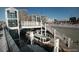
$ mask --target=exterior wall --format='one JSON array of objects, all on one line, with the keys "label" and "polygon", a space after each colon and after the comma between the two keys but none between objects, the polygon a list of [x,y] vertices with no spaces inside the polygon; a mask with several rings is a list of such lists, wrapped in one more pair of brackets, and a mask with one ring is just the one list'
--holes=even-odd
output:
[{"label": "exterior wall", "polygon": [[6,8],[5,11],[5,16],[7,27],[11,29],[18,29],[19,27],[19,21],[18,10],[14,8]]}]

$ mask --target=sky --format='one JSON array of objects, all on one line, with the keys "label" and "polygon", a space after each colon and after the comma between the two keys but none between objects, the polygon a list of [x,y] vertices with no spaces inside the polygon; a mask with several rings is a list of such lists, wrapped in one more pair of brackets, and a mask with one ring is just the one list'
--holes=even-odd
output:
[{"label": "sky", "polygon": [[[54,19],[54,18],[58,20],[69,20],[70,17],[77,17],[78,19],[79,15],[79,8],[77,7],[15,7],[19,10],[20,9],[24,9],[29,15],[36,14],[48,16],[49,18]],[[0,20],[4,20],[5,18],[5,8],[7,7],[0,7]]]}]

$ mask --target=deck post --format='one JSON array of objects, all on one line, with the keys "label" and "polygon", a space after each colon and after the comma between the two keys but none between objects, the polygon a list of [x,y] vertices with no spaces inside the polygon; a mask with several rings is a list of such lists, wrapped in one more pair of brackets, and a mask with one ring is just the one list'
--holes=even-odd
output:
[{"label": "deck post", "polygon": [[39,31],[37,29],[36,33],[39,34]]},{"label": "deck post", "polygon": [[59,39],[56,39],[54,42],[54,52],[59,52]]},{"label": "deck post", "polygon": [[54,41],[56,38],[56,29],[54,29]]},{"label": "deck post", "polygon": [[45,24],[45,37],[46,35],[46,22]]},{"label": "deck post", "polygon": [[56,39],[56,29],[54,29],[54,52],[59,52],[59,39]]},{"label": "deck post", "polygon": [[31,46],[33,44],[34,36],[33,31],[30,32],[30,36]]},{"label": "deck post", "polygon": [[18,28],[18,32],[19,38],[19,45],[20,43],[20,28]]},{"label": "deck post", "polygon": [[37,24],[37,20],[38,16],[36,14],[36,26]]},{"label": "deck post", "polygon": [[68,47],[72,46],[71,45],[71,38],[68,38]]},{"label": "deck post", "polygon": [[41,21],[41,36],[42,34],[42,19]]}]

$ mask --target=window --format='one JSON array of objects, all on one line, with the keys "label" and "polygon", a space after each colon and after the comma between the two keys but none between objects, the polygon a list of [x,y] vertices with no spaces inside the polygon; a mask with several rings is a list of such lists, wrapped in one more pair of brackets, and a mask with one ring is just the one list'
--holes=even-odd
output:
[{"label": "window", "polygon": [[17,18],[17,11],[12,12],[11,13],[9,9],[7,12],[7,17],[10,18]]},{"label": "window", "polygon": [[18,25],[17,20],[8,20],[8,25],[11,27],[17,27]]}]

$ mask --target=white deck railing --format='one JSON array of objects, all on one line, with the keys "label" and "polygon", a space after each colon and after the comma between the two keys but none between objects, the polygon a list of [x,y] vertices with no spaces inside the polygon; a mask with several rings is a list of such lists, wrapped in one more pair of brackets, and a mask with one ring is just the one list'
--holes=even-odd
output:
[{"label": "white deck railing", "polygon": [[21,21],[21,26],[41,26],[41,22],[31,21]]}]

